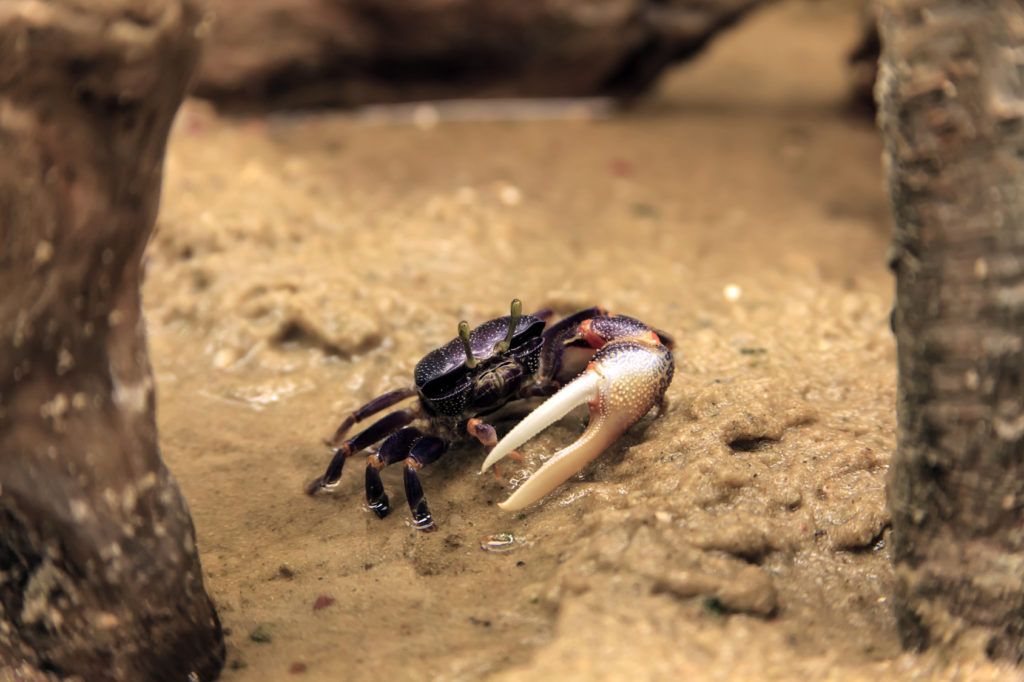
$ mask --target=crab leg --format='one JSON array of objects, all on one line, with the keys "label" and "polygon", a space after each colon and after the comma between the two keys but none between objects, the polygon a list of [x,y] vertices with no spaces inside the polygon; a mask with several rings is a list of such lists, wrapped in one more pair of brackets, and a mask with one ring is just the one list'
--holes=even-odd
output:
[{"label": "crab leg", "polygon": [[415,408],[391,412],[375,422],[365,429],[343,443],[336,450],[324,474],[310,482],[306,488],[306,494],[315,495],[319,490],[335,488],[339,483],[346,459],[354,453],[392,434],[415,420],[419,413]]},{"label": "crab leg", "polygon": [[491,451],[482,466],[482,472],[579,405],[586,403],[590,406],[590,420],[586,430],[576,442],[558,451],[499,507],[508,511],[518,510],[540,499],[589,463],[661,400],[671,380],[674,370],[671,352],[652,335],[610,341],[601,348],[584,371],[514,427]]},{"label": "crab leg", "polygon": [[365,484],[367,507],[383,520],[390,512],[389,498],[384,489],[380,472],[386,467],[401,461],[408,457],[415,442],[425,436],[418,428],[406,426],[385,439],[377,451],[367,457],[365,475]]},{"label": "crab leg", "polygon": [[410,386],[404,388],[392,390],[371,400],[353,412],[343,420],[332,437],[328,441],[328,445],[335,446],[352,426],[368,417],[411,397],[416,396],[416,386]]},{"label": "crab leg", "polygon": [[429,532],[436,530],[417,472],[427,465],[432,463],[441,457],[447,450],[450,443],[444,439],[427,435],[416,441],[412,446],[409,455],[405,460],[404,475],[404,483],[407,500],[413,517],[413,526],[420,531]]}]

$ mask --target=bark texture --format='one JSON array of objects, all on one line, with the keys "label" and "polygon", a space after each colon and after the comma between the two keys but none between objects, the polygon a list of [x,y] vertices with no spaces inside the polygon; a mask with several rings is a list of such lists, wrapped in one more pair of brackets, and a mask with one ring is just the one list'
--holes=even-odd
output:
[{"label": "bark texture", "polygon": [[191,519],[181,493],[158,455],[152,383],[140,308],[139,285],[142,253],[155,220],[167,132],[197,59],[200,10],[191,0],[66,0],[47,2],[22,0],[0,3],[0,609],[0,679],[168,680],[213,679],[225,657],[219,621],[203,586]]},{"label": "bark texture", "polygon": [[765,0],[313,0],[213,0],[215,19],[195,93],[230,108],[288,108],[333,105],[343,106],[463,97],[551,97],[608,95],[627,99],[647,89],[666,66],[696,53],[715,35]]},{"label": "bark texture", "polygon": [[937,645],[961,647],[1020,662],[1024,649],[1024,196],[1024,6],[1016,0],[884,0],[881,23],[883,49],[879,87],[880,122],[885,135],[888,179],[896,225],[893,265],[897,276],[897,300],[894,318],[899,360],[898,449],[892,461],[889,500],[893,517],[893,549],[897,578],[896,609],[905,646],[920,648]]}]

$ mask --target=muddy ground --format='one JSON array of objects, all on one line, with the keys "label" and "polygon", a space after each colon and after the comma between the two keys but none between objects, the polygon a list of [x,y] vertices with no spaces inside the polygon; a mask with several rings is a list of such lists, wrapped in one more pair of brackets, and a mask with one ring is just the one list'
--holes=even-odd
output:
[{"label": "muddy ground", "polygon": [[[895,426],[894,346],[888,323],[893,281],[884,266],[889,233],[878,138],[870,120],[847,109],[845,53],[856,42],[859,23],[853,4],[788,2],[757,14],[695,62],[679,69],[637,110],[608,119],[571,113],[559,121],[435,121],[433,116],[287,115],[264,120],[219,118],[198,101],[185,104],[170,144],[162,210],[149,254],[145,289],[163,453],[192,506],[208,586],[229,632],[227,680],[366,680],[813,679],[996,678],[1008,674],[979,663],[901,655],[888,597],[892,586],[884,489]],[[506,464],[503,481],[478,473],[482,449],[466,443],[422,473],[439,531],[429,535],[412,530],[397,467],[384,475],[396,511],[382,522],[365,508],[361,457],[351,461],[335,494],[310,497],[301,492],[331,458],[323,442],[347,413],[377,394],[407,384],[419,357],[454,336],[460,318],[476,323],[505,314],[512,297],[565,314],[598,303],[666,330],[676,339],[676,373],[664,415],[650,414],[582,473],[521,514],[496,508],[514,484],[583,428],[585,415],[573,415],[521,448],[525,462]],[[500,552],[481,549],[481,539],[502,533],[516,538]]]}]

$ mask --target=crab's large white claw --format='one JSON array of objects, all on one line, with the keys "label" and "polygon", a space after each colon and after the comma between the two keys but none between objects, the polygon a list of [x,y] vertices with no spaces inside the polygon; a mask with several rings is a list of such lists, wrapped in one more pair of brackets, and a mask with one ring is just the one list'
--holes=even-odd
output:
[{"label": "crab's large white claw", "polygon": [[672,378],[673,366],[671,351],[659,344],[640,343],[632,340],[610,343],[596,353],[585,371],[531,413],[505,436],[491,451],[481,467],[483,471],[580,404],[589,403],[590,419],[586,430],[576,442],[557,452],[513,493],[500,507],[508,511],[518,510],[540,499],[594,459],[661,399]]}]

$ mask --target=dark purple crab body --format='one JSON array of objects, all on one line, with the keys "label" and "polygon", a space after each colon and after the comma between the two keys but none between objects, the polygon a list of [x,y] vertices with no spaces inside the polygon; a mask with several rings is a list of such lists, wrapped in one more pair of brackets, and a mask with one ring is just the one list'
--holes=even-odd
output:
[{"label": "dark purple crab body", "polygon": [[516,397],[521,389],[532,383],[539,366],[545,321],[533,315],[521,315],[516,323],[507,349],[500,350],[502,342],[507,338],[512,316],[505,316],[487,322],[469,332],[469,343],[475,367],[467,365],[467,354],[461,338],[454,339],[445,345],[428,353],[416,366],[414,372],[414,383],[424,409],[431,416],[443,417],[455,422],[492,412]]},{"label": "dark purple crab body", "polygon": [[[512,302],[511,315],[493,319],[471,330],[465,320],[459,324],[459,337],[426,355],[415,367],[413,385],[378,396],[348,416],[338,428],[330,443],[337,444],[352,425],[403,400],[418,397],[416,406],[391,412],[339,445],[324,474],[307,485],[308,494],[337,487],[347,457],[382,440],[381,445],[366,458],[366,494],[368,507],[383,519],[391,510],[379,473],[390,464],[404,462],[405,491],[415,527],[426,532],[436,529],[416,472],[445,454],[452,441],[475,437],[488,451],[483,470],[580,404],[590,404],[591,417],[586,431],[575,443],[557,452],[500,507],[516,510],[537,500],[584,466],[655,405],[660,404],[674,372],[670,341],[634,318],[612,315],[597,307],[583,310],[547,327],[550,310],[524,316],[518,298]],[[494,428],[480,419],[514,400],[539,396],[552,396],[499,441]],[[422,428],[410,425],[417,420]]]}]

